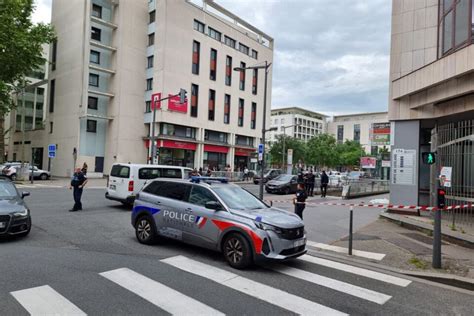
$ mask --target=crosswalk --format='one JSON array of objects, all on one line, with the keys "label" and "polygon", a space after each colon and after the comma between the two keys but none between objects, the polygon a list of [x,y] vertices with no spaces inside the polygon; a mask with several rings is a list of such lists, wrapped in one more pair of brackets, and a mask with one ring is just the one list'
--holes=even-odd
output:
[{"label": "crosswalk", "polygon": [[[270,304],[286,311],[303,315],[347,315],[347,311],[341,311],[335,306],[326,306],[313,298],[301,297],[280,286],[270,285],[252,278],[252,273],[248,273],[219,267],[184,256],[179,255],[160,260],[162,265],[173,270],[173,275],[180,276],[187,280],[189,275],[207,280],[217,291],[225,289],[238,292],[242,295]],[[97,273],[97,278],[114,286],[118,286],[130,292],[163,311],[175,315],[224,315],[229,310],[223,310],[221,303],[218,307],[210,305],[210,300],[203,302],[191,295],[182,293],[174,286],[170,286],[167,278],[160,278],[160,274],[150,275],[150,272],[143,274],[127,267]],[[289,277],[311,286],[328,289],[334,293],[343,293],[363,302],[370,302],[382,306],[392,299],[392,295],[355,285],[340,279],[335,279],[283,263],[270,265],[265,269],[266,273],[271,273],[272,278]],[[76,305],[73,298],[66,298],[55,289],[48,285],[36,287],[10,292],[11,296],[31,315],[84,315],[94,312]],[[325,269],[329,268],[344,275],[352,275],[369,279],[373,282],[381,282],[379,288],[385,289],[387,285],[399,288],[407,287],[412,281],[403,278],[308,255],[304,255],[296,260],[297,266],[310,267],[310,270]]]}]

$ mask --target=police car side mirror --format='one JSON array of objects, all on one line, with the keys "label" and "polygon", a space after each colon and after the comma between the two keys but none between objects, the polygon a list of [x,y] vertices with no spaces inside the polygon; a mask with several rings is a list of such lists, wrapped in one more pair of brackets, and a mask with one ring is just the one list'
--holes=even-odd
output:
[{"label": "police car side mirror", "polygon": [[215,211],[220,210],[222,209],[222,208],[221,204],[215,201],[209,201],[205,203],[205,208],[210,209],[217,210]]},{"label": "police car side mirror", "polygon": [[30,196],[30,192],[22,192],[21,195],[22,200],[24,197]]}]

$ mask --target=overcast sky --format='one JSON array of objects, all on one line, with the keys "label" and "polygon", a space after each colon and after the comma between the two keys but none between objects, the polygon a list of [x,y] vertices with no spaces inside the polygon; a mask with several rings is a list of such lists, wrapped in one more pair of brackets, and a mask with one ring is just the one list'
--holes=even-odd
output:
[{"label": "overcast sky", "polygon": [[[387,110],[391,6],[391,1],[385,0],[216,0],[216,2],[273,37],[275,41],[273,72],[272,107],[297,106],[332,115],[339,114]],[[33,18],[34,22],[43,21],[49,23],[51,0],[36,0],[37,8]]]}]

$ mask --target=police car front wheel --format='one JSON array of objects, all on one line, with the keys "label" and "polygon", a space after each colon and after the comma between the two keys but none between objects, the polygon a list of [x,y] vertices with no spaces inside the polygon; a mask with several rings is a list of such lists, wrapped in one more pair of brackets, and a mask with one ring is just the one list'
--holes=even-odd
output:
[{"label": "police car front wheel", "polygon": [[251,249],[249,244],[245,237],[239,234],[230,234],[225,240],[223,246],[223,252],[226,260],[229,264],[231,266],[238,269],[244,269],[252,264],[252,260]]},{"label": "police car front wheel", "polygon": [[147,216],[143,216],[137,220],[135,227],[136,229],[136,236],[139,242],[145,244],[151,244],[155,241],[156,237],[155,227],[154,224],[151,219]]}]

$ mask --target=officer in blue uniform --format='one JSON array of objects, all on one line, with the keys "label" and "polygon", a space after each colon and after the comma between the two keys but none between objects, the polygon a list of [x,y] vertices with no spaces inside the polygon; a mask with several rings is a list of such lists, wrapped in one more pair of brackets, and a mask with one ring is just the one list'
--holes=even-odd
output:
[{"label": "officer in blue uniform", "polygon": [[293,201],[295,206],[295,214],[297,214],[302,220],[303,218],[303,212],[305,208],[306,202],[306,200],[308,196],[304,187],[304,184],[298,184],[296,195]]},{"label": "officer in blue uniform", "polygon": [[82,206],[81,199],[83,191],[84,186],[86,185],[88,181],[86,177],[82,171],[81,168],[76,168],[75,172],[73,175],[69,189],[73,189],[73,193],[74,201],[75,202],[74,207],[70,210],[68,211],[73,212],[81,210],[82,210]]}]

